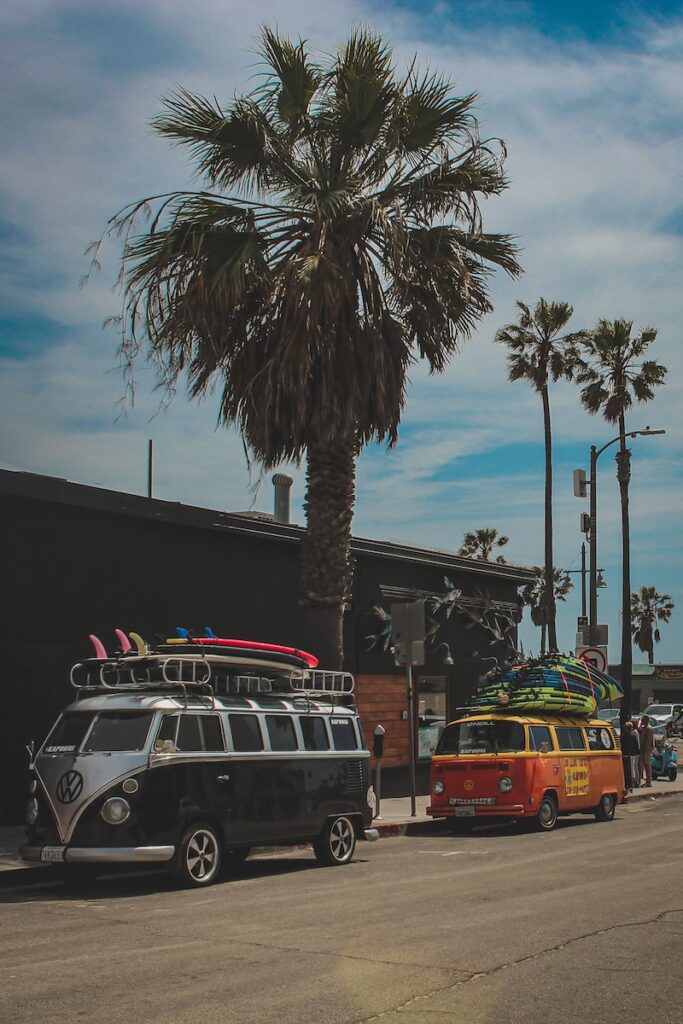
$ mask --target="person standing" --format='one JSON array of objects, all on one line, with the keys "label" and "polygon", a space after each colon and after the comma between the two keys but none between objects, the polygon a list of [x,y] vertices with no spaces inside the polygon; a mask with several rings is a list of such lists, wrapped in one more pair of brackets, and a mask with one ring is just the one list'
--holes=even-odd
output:
[{"label": "person standing", "polygon": [[651,757],[654,744],[654,731],[650,723],[649,716],[643,715],[641,719],[640,728],[640,755],[639,759],[641,774],[645,776],[645,781],[641,784],[648,789],[652,787]]},{"label": "person standing", "polygon": [[633,722],[629,720],[625,722],[623,731],[621,737],[621,745],[625,782],[625,786],[626,792],[630,792],[638,783],[639,738]]}]

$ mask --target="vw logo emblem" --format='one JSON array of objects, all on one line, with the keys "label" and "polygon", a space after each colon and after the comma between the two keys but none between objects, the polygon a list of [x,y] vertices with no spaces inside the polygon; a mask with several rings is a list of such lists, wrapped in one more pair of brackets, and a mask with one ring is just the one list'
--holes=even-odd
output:
[{"label": "vw logo emblem", "polygon": [[63,774],[57,784],[56,792],[58,798],[62,803],[67,804],[74,802],[81,794],[83,787],[83,777],[78,771],[70,770]]},{"label": "vw logo emblem", "polygon": [[474,788],[474,784],[472,780],[471,779],[467,779],[464,784],[464,788],[466,791],[470,791]]}]

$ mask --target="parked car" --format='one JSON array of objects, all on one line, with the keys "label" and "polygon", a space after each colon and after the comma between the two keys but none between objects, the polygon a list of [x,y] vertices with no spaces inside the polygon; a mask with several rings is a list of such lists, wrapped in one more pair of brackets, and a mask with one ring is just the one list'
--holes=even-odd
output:
[{"label": "parked car", "polygon": [[665,727],[667,734],[670,734],[670,729],[675,719],[683,709],[683,705],[670,703],[649,704],[641,714],[648,715],[653,726],[657,723]]},{"label": "parked car", "polygon": [[602,720],[610,722],[614,724],[618,723],[620,712],[619,708],[613,708],[602,708],[597,711],[597,717]]}]

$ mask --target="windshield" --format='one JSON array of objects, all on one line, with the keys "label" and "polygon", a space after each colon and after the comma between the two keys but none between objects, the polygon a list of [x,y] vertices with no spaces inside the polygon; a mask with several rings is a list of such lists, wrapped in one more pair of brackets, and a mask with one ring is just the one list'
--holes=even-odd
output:
[{"label": "windshield", "polygon": [[649,705],[642,714],[667,716],[673,713],[673,705]]},{"label": "windshield", "polygon": [[113,711],[98,713],[82,749],[86,752],[137,751],[144,748],[153,716],[153,712],[134,712]]},{"label": "windshield", "polygon": [[521,751],[525,750],[525,741],[524,728],[520,723],[511,721],[463,721],[446,726],[442,733],[435,754],[482,754]]},{"label": "windshield", "polygon": [[600,709],[597,714],[598,718],[605,721],[610,721],[619,718],[619,714],[620,714],[618,709]]},{"label": "windshield", "polygon": [[44,747],[44,752],[49,754],[68,753],[75,752],[80,746],[89,728],[94,716],[92,712],[77,711],[64,713],[57,722],[49,736]]}]

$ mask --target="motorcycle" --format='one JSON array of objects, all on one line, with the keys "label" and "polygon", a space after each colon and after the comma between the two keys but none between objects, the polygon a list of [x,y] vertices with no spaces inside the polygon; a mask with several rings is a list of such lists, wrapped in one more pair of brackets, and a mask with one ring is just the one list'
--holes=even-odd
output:
[{"label": "motorcycle", "polygon": [[671,743],[658,741],[656,742],[651,755],[651,762],[652,778],[654,779],[665,776],[673,783],[677,777],[678,754]]}]

